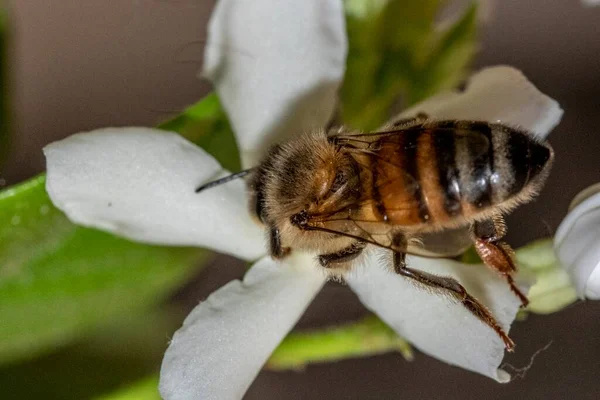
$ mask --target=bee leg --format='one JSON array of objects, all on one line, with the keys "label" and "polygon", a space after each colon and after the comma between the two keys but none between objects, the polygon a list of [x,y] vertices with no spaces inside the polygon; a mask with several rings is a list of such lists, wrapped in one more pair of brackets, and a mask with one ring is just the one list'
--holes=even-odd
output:
[{"label": "bee leg", "polygon": [[272,225],[269,232],[270,252],[271,256],[275,259],[281,259],[289,255],[292,250],[288,247],[283,247],[281,241],[281,237],[280,232],[278,228]]},{"label": "bee leg", "polygon": [[475,222],[471,229],[474,241],[476,251],[484,263],[496,271],[505,278],[510,287],[511,291],[520,299],[523,308],[527,306],[529,302],[528,298],[524,295],[516,285],[512,276],[512,273],[516,272],[517,268],[514,257],[514,250],[505,242],[501,241],[506,232],[506,226],[502,216],[498,215],[489,220],[481,222]]},{"label": "bee leg", "polygon": [[[409,278],[424,287],[436,290],[443,294],[448,294],[458,300],[468,310],[476,317],[493,329],[503,341],[507,351],[513,352],[514,348],[514,343],[499,325],[495,318],[487,308],[475,298],[469,294],[463,286],[459,282],[452,278],[448,277],[442,277],[407,267],[405,261],[406,253],[395,251],[393,255],[393,262],[395,272],[404,277]],[[398,237],[398,240],[394,239],[395,246],[406,242],[405,237]]]},{"label": "bee leg", "polygon": [[347,247],[340,250],[338,252],[319,255],[318,260],[321,266],[328,268],[332,267],[331,263],[332,264],[338,264],[348,262],[353,260],[357,258],[362,252],[366,246],[366,242],[356,241]]}]

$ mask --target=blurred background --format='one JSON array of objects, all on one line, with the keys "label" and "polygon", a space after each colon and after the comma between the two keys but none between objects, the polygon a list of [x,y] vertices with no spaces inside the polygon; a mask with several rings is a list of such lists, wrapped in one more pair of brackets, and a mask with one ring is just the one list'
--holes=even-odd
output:
[{"label": "blurred background", "polygon": [[[76,132],[107,126],[154,125],[196,101],[210,90],[210,85],[195,78],[201,66],[206,23],[215,2],[206,0],[119,0],[107,1],[48,0],[44,1],[15,1],[10,5],[9,56],[13,138],[0,173],[0,185],[13,185],[45,170],[42,146]],[[562,219],[573,196],[582,189],[600,180],[600,107],[598,103],[600,96],[600,8],[584,8],[579,1],[507,0],[491,3],[481,28],[480,45],[474,68],[505,63],[521,69],[536,86],[559,102],[565,111],[564,119],[549,137],[556,151],[556,164],[545,189],[536,202],[520,208],[508,218],[509,242],[517,247],[537,238],[551,236]],[[525,322],[516,322],[510,334],[518,345],[517,352],[504,360],[515,368],[528,367],[533,353],[551,343],[517,379],[504,386],[472,373],[449,366],[417,352],[414,362],[406,362],[397,353],[312,366],[298,372],[262,372],[247,393],[246,399],[419,399],[426,398],[469,399],[560,398],[600,399],[600,302],[578,302],[565,310],[548,316],[530,315]],[[99,331],[90,340],[59,349],[31,362],[23,361],[0,368],[0,399],[44,398],[48,399],[89,398],[121,385],[129,378],[142,377],[156,369],[161,358],[161,340],[166,345],[169,331],[148,332],[158,349],[154,352],[138,351],[133,343],[112,344]],[[245,266],[232,258],[218,257],[170,300],[174,311],[167,318],[177,327],[188,310],[223,284],[243,274]],[[354,295],[342,286],[331,284],[320,294],[299,323],[300,328],[326,325],[358,318],[366,313]],[[118,370],[121,377],[108,377]]]}]

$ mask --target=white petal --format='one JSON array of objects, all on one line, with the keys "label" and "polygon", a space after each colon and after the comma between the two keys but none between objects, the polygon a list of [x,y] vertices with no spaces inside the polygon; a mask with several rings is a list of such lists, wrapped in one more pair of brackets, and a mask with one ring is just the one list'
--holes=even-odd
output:
[{"label": "white petal", "polygon": [[240,146],[244,163],[253,166],[268,144],[278,141],[291,134],[323,127],[331,117],[336,103],[338,89],[344,75],[347,44],[342,0],[258,0],[248,1],[220,0],[216,5],[209,24],[208,37],[204,61],[204,75],[214,83],[220,99],[229,116]]},{"label": "white petal", "polygon": [[284,263],[277,263],[269,258],[264,258],[252,267],[242,282],[237,280],[231,282],[212,294],[207,299],[194,309],[174,336],[166,353],[161,367],[160,392],[165,400],[203,399],[228,400],[241,398],[271,353],[292,328],[325,281],[325,275],[314,266],[312,257],[299,254]]},{"label": "white petal", "polygon": [[245,189],[243,180],[233,181],[198,194],[193,191],[197,186],[225,174],[223,169],[209,154],[176,134],[153,129],[152,128],[108,128],[75,135],[49,145],[44,150],[47,160],[47,190],[54,204],[75,223],[108,231],[135,241],[154,244],[207,247],[248,259],[255,259],[266,254],[262,230],[251,220],[245,201]]},{"label": "white petal", "polygon": [[557,256],[570,275],[578,294],[582,298],[586,297],[591,299],[600,300],[600,183],[585,190],[575,198],[573,207],[558,228],[554,240],[554,246]]},{"label": "white petal", "polygon": [[[381,265],[383,260],[373,253],[364,268],[358,268],[346,277],[347,282],[358,295],[363,304],[378,315],[400,335],[412,343],[423,352],[446,362],[487,376],[501,382],[507,382],[510,378],[509,374],[498,368],[504,355],[504,344],[493,330],[476,318],[461,305],[444,296],[437,295],[419,287],[409,280],[393,273]],[[506,283],[484,265],[468,265],[445,259],[434,260],[418,257],[408,257],[407,262],[410,267],[439,275],[455,277],[469,292],[487,306],[493,313],[500,325],[507,333],[521,303],[510,291]]]},{"label": "white petal", "polygon": [[506,66],[497,66],[484,69],[473,75],[468,82],[465,91],[439,94],[428,99],[403,112],[400,117],[412,116],[419,112],[423,112],[437,119],[463,119],[480,120],[492,122],[500,122],[527,130],[544,139],[554,127],[560,122],[563,112],[559,105],[556,101],[539,91],[519,70]]}]

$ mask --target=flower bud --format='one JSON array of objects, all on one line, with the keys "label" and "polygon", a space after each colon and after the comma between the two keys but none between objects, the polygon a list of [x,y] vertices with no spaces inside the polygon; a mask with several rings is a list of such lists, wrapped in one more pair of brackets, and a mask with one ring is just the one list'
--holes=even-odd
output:
[{"label": "flower bud", "polygon": [[558,258],[571,277],[579,297],[598,300],[600,296],[600,183],[591,186],[578,194],[570,205],[569,212],[557,230],[554,240],[554,248]]}]

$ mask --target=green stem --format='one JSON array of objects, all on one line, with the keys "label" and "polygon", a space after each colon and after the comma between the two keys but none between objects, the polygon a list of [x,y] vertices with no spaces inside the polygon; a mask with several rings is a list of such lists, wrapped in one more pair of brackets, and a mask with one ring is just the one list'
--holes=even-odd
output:
[{"label": "green stem", "polygon": [[413,359],[413,352],[408,342],[397,336],[393,330],[375,316],[370,316],[356,322],[341,326],[318,331],[291,333],[280,345],[275,351],[267,363],[265,367],[272,370],[301,369],[308,363],[327,362],[336,361],[348,358],[369,356],[394,351],[400,352],[405,359],[409,361]]}]

